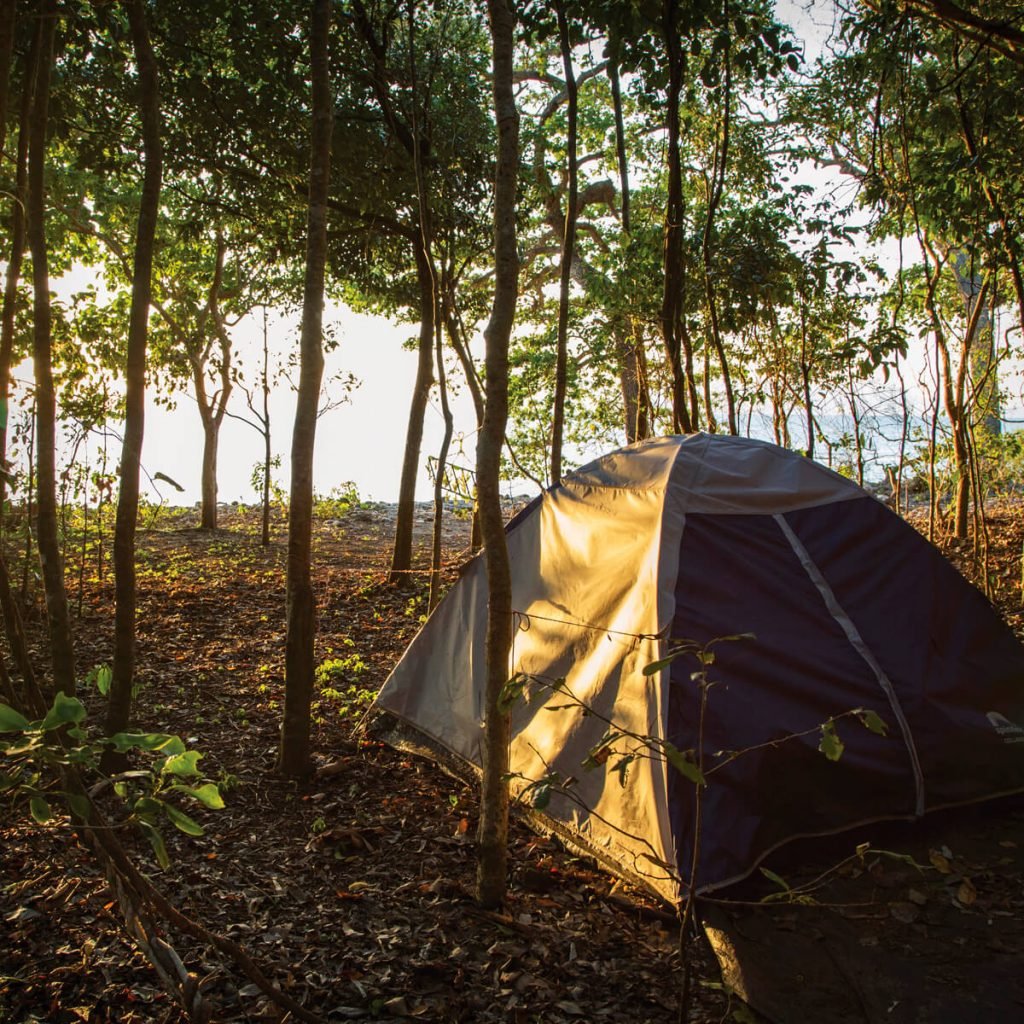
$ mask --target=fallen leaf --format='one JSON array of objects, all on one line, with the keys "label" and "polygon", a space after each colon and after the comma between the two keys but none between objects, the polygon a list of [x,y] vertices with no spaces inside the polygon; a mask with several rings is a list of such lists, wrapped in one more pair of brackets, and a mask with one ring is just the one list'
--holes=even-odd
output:
[{"label": "fallen leaf", "polygon": [[890,904],[890,913],[893,918],[902,923],[909,924],[914,923],[920,915],[920,908],[913,903],[904,901],[897,901]]},{"label": "fallen leaf", "polygon": [[965,878],[959,887],[956,896],[957,901],[966,906],[972,905],[977,900],[977,890],[970,879]]}]

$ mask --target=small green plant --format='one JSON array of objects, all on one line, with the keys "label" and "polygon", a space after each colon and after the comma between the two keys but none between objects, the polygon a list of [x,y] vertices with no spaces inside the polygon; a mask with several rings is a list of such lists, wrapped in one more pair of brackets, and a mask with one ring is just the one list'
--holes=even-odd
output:
[{"label": "small green plant", "polygon": [[[314,677],[321,696],[314,706],[319,712],[325,704],[333,704],[339,717],[352,717],[360,712],[372,702],[374,695],[373,691],[360,684],[360,680],[369,670],[369,666],[355,649],[351,653],[342,657],[329,657],[317,666]],[[354,648],[354,643],[350,638],[343,638],[341,642],[344,647]]]},{"label": "small green plant", "polygon": [[225,806],[217,784],[203,779],[198,765],[203,753],[187,749],[179,737],[161,733],[120,733],[108,738],[92,738],[86,726],[86,710],[79,700],[58,692],[43,719],[31,720],[6,704],[0,703],[0,796],[14,809],[27,804],[29,814],[39,825],[51,823],[57,818],[53,803],[63,804],[73,819],[89,822],[94,807],[88,795],[68,782],[77,771],[98,772],[101,755],[109,747],[122,754],[133,752],[149,760],[147,767],[123,773],[109,780],[112,790],[122,802],[124,816],[115,824],[121,827],[135,825],[146,835],[162,868],[171,863],[160,828],[166,820],[188,836],[202,836],[205,829],[178,805],[185,799],[212,810]]},{"label": "small green plant", "polygon": [[328,519],[341,517],[354,508],[358,508],[361,504],[356,485],[350,481],[346,481],[333,488],[327,496],[316,495],[314,499],[315,503],[315,513],[318,517]]}]

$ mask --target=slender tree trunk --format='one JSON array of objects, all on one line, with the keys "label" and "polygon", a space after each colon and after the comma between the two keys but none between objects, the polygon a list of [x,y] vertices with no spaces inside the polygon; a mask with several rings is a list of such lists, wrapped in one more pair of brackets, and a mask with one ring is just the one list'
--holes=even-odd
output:
[{"label": "slender tree trunk", "polygon": [[54,685],[69,696],[75,693],[75,665],[69,613],[57,525],[56,480],[56,400],[52,368],[52,316],[50,304],[46,226],[44,173],[50,80],[57,15],[56,0],[47,0],[41,11],[43,23],[34,101],[29,153],[28,194],[28,235],[33,267],[34,306],[33,357],[36,388],[37,501],[37,540],[47,607]]},{"label": "slender tree trunk", "polygon": [[6,154],[6,130],[13,47],[17,17],[17,0],[0,0],[0,123],[3,127],[0,137],[0,157]]},{"label": "slender tree trunk", "polygon": [[493,93],[498,136],[494,213],[495,261],[495,292],[491,315],[485,334],[486,356],[486,409],[477,449],[477,477],[488,586],[488,619],[486,639],[486,684],[481,807],[478,835],[477,899],[486,908],[502,904],[507,887],[508,781],[510,718],[500,707],[500,697],[508,679],[512,632],[511,583],[509,560],[500,501],[500,461],[508,414],[508,352],[518,293],[518,262],[515,212],[518,160],[518,119],[513,90],[514,17],[509,0],[487,0],[493,44]]},{"label": "slender tree trunk", "polygon": [[799,298],[800,306],[801,353],[800,366],[805,415],[807,442],[806,456],[813,460],[815,451],[815,421],[812,404],[811,379],[811,370],[808,352],[807,324],[806,319],[806,302],[802,293]]},{"label": "slender tree trunk", "polygon": [[666,207],[663,240],[663,269],[664,273],[661,327],[672,386],[673,428],[675,432],[690,433],[696,420],[695,400],[689,392],[692,388],[692,372],[686,373],[683,361],[682,308],[684,279],[683,268],[683,230],[684,208],[680,146],[680,94],[682,87],[683,61],[676,18],[678,6],[677,0],[665,0],[662,13],[669,77],[666,114],[668,175]]},{"label": "slender tree trunk", "polygon": [[[623,400],[624,424],[627,441],[632,443],[648,436],[650,432],[650,398],[647,384],[646,361],[643,340],[643,332],[638,318],[630,315],[628,319],[628,336],[622,340],[619,377]],[[631,211],[631,195],[628,158],[619,71],[620,47],[618,36],[613,32],[609,39],[608,73],[613,103],[616,143],[617,163],[619,172],[622,234],[627,247],[632,246]]]},{"label": "slender tree trunk", "polygon": [[578,197],[577,137],[578,89],[572,62],[572,51],[564,0],[555,0],[561,53],[568,100],[567,115],[567,189],[566,212],[561,255],[559,301],[557,329],[555,386],[554,393],[550,469],[550,482],[553,487],[561,483],[568,357],[568,333],[571,277],[576,232]]},{"label": "slender tree trunk", "polygon": [[399,580],[412,566],[412,540],[416,484],[419,468],[425,415],[433,380],[434,300],[428,257],[423,253],[421,244],[416,245],[417,272],[419,281],[421,322],[419,335],[417,371],[410,408],[400,485],[395,537],[390,576],[392,582]]},{"label": "slender tree trunk", "polygon": [[327,253],[327,204],[329,188],[333,105],[329,73],[329,44],[331,0],[312,0],[310,39],[312,91],[311,148],[307,228],[307,246],[301,341],[300,378],[293,435],[286,595],[287,601],[286,671],[284,706],[278,765],[283,774],[295,777],[307,776],[311,768],[310,745],[311,704],[314,681],[315,603],[311,580],[311,552],[313,497],[313,458],[318,405],[323,369],[322,324]]},{"label": "slender tree trunk", "polygon": [[157,65],[147,29],[144,0],[125,0],[138,75],[139,105],[143,128],[143,145],[145,166],[136,235],[126,366],[125,424],[120,467],[120,481],[114,534],[115,618],[113,667],[106,722],[108,736],[126,729],[130,719],[135,662],[136,616],[135,540],[138,514],[140,469],[144,430],[147,334],[152,285],[152,271],[162,172],[162,149]]},{"label": "slender tree trunk", "polygon": [[[732,92],[732,68],[730,50],[727,42],[723,55],[723,103],[721,135],[716,142],[713,168],[708,197],[707,213],[702,240],[702,255],[704,267],[705,291],[709,317],[710,334],[719,362],[725,395],[727,421],[730,434],[738,434],[734,396],[729,365],[720,327],[718,309],[718,301],[713,264],[712,242],[716,214],[723,195],[729,154]],[[727,0],[723,5],[723,20],[728,21],[729,8]],[[714,418],[710,408],[707,413],[709,422]]]},{"label": "slender tree trunk", "polygon": [[442,341],[443,335],[441,324],[438,322],[436,330],[436,349],[435,353],[438,370],[438,384],[444,424],[444,435],[438,456],[437,471],[434,483],[434,513],[432,539],[431,571],[428,602],[428,610],[432,611],[440,599],[440,573],[442,557],[443,522],[444,511],[442,491],[446,464],[454,430],[454,419],[449,402],[446,376],[444,367]]},{"label": "slender tree trunk", "polygon": [[[0,467],[6,466],[10,395],[10,374],[13,356],[16,311],[21,270],[26,240],[25,212],[27,201],[29,129],[40,41],[41,29],[34,34],[22,79],[22,90],[16,160],[16,183],[12,206],[10,253],[7,265],[2,313],[0,317]],[[6,491],[6,479],[0,473],[0,513]],[[14,8],[14,0],[9,0],[9,7]],[[3,521],[0,514],[0,528]]]},{"label": "slender tree trunk", "polygon": [[218,492],[217,467],[220,423],[213,416],[204,417],[203,424],[204,439],[201,470],[201,515],[200,528],[206,530],[216,530],[218,523]]}]

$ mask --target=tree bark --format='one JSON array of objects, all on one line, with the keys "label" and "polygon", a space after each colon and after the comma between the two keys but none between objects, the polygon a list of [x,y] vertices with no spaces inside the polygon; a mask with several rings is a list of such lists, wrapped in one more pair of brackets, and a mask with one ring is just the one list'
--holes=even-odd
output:
[{"label": "tree bark", "polygon": [[37,540],[46,601],[54,685],[66,694],[73,695],[76,687],[74,655],[58,532],[56,489],[56,400],[52,366],[52,313],[50,303],[46,227],[44,174],[50,81],[57,16],[56,0],[47,0],[41,11],[42,25],[30,137],[28,175],[28,239],[32,257],[34,299],[33,357],[36,391],[37,495]]},{"label": "tree bark", "polygon": [[136,613],[135,539],[138,513],[140,469],[144,430],[147,343],[154,249],[162,174],[162,151],[159,86],[157,66],[150,39],[142,0],[125,0],[138,75],[139,103],[143,132],[144,176],[137,223],[126,363],[125,425],[120,467],[120,481],[114,535],[115,613],[113,666],[105,729],[108,735],[127,729],[130,717],[135,663]]},{"label": "tree bark", "polygon": [[410,408],[396,517],[396,531],[391,566],[390,580],[395,583],[412,567],[412,539],[416,489],[426,409],[434,379],[433,368],[433,354],[435,303],[428,255],[423,252],[422,241],[416,244],[417,273],[420,292],[420,324],[417,371]]},{"label": "tree bark", "polygon": [[[662,15],[669,74],[666,116],[668,174],[666,208],[663,238],[663,269],[664,273],[661,327],[672,387],[673,427],[675,432],[690,433],[697,418],[691,366],[683,364],[682,308],[684,284],[683,263],[683,230],[684,208],[680,146],[680,94],[682,87],[683,61],[676,18],[678,6],[676,0],[665,0]],[[687,349],[687,364],[693,359]]]},{"label": "tree bark", "polygon": [[218,497],[217,466],[220,422],[211,416],[203,418],[203,428],[204,438],[201,468],[201,513],[200,528],[206,530],[216,530],[218,523]]},{"label": "tree bark", "polygon": [[[6,468],[10,393],[10,380],[14,346],[15,316],[18,298],[18,289],[26,241],[25,209],[27,204],[28,152],[32,106],[41,32],[37,31],[33,36],[22,79],[22,91],[16,159],[16,182],[12,208],[10,253],[7,265],[2,313],[0,317],[0,468]],[[6,478],[0,474],[0,510],[6,491]]]},{"label": "tree bark", "polygon": [[555,387],[554,390],[550,462],[550,484],[555,487],[562,481],[562,457],[567,383],[569,300],[576,232],[578,196],[577,135],[578,103],[578,87],[572,63],[572,52],[564,0],[555,0],[561,54],[567,94],[567,193],[560,270],[559,305],[557,325]]},{"label": "tree bark", "polygon": [[508,679],[512,632],[510,568],[500,501],[500,461],[508,414],[508,352],[517,299],[519,262],[516,244],[515,205],[518,173],[518,120],[513,91],[514,16],[508,0],[487,0],[493,46],[493,96],[498,134],[494,213],[495,261],[495,294],[490,318],[485,332],[486,398],[485,415],[477,450],[477,478],[488,587],[488,620],[485,646],[486,684],[481,807],[478,835],[477,899],[486,908],[502,904],[507,887],[508,781],[510,718],[500,707],[500,697]]},{"label": "tree bark", "polygon": [[[738,434],[734,396],[730,371],[719,322],[717,293],[712,262],[712,242],[716,214],[723,195],[729,153],[732,93],[732,77],[730,52],[728,43],[723,54],[724,70],[722,124],[721,133],[716,142],[711,180],[709,186],[707,212],[702,239],[702,256],[704,268],[705,292],[708,309],[710,334],[719,362],[725,394],[727,419],[730,435]],[[707,415],[709,424],[714,417],[709,399]],[[728,20],[728,2],[723,10],[723,19]]]},{"label": "tree bark", "polygon": [[310,773],[310,714],[314,680],[315,603],[310,572],[313,498],[313,460],[318,404],[323,371],[322,326],[327,250],[327,203],[329,190],[333,103],[329,73],[329,41],[331,0],[312,0],[310,43],[312,88],[311,149],[307,227],[306,264],[300,349],[301,367],[291,454],[291,482],[286,595],[287,604],[286,681],[278,765],[281,772],[292,777],[304,777]]},{"label": "tree bark", "polygon": [[[629,337],[623,340],[619,368],[620,383],[623,400],[624,425],[627,442],[632,443],[648,436],[650,432],[650,398],[648,389],[642,328],[637,317],[629,315]],[[617,163],[619,173],[622,234],[628,247],[631,243],[631,192],[619,69],[620,47],[617,34],[613,31],[609,39],[608,73],[612,97],[615,126]]]}]

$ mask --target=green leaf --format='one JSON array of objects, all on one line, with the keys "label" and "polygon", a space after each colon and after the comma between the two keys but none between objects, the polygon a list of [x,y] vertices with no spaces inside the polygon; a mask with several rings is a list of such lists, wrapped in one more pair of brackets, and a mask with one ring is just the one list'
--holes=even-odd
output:
[{"label": "green leaf", "polygon": [[530,678],[524,673],[517,673],[508,680],[503,687],[498,700],[498,710],[503,714],[508,713],[522,697]]},{"label": "green leaf", "polygon": [[782,877],[773,871],[762,866],[759,870],[763,875],[783,890],[789,892],[791,887]]},{"label": "green leaf", "polygon": [[157,828],[145,822],[140,822],[140,827],[149,840],[154,853],[161,868],[166,869],[170,866],[170,859],[162,835]]},{"label": "green leaf", "polygon": [[531,798],[531,804],[534,809],[543,811],[549,805],[551,797],[551,786],[545,783],[537,786],[533,791]]},{"label": "green leaf", "polygon": [[165,806],[164,801],[146,796],[142,796],[137,799],[133,806],[133,813],[140,819],[140,823],[145,824],[151,824],[158,820],[159,815]]},{"label": "green leaf", "polygon": [[53,704],[40,726],[41,731],[54,730],[66,725],[75,724],[84,720],[86,716],[86,710],[80,701],[76,698],[68,696],[59,690],[55,696]]},{"label": "green leaf", "polygon": [[706,779],[689,751],[685,754],[668,741],[664,741],[662,747],[664,753],[670,764],[688,780],[699,785],[706,785]]},{"label": "green leaf", "polygon": [[161,773],[170,774],[181,777],[194,777],[200,774],[196,764],[203,756],[199,751],[186,751],[167,758],[161,768]]},{"label": "green leaf", "polygon": [[837,733],[833,719],[829,720],[821,725],[821,739],[818,750],[825,755],[827,759],[834,762],[840,760],[845,748]]},{"label": "green leaf", "polygon": [[888,725],[875,711],[868,709],[860,709],[856,713],[863,725],[871,731],[879,735],[885,736],[888,731]]},{"label": "green leaf", "polygon": [[85,796],[79,793],[68,794],[68,803],[73,814],[80,819],[84,821],[88,820],[91,813],[92,807],[90,800]]},{"label": "green leaf", "polygon": [[677,659],[682,652],[676,652],[668,656],[647,664],[642,668],[642,673],[645,677],[649,677],[658,673]]},{"label": "green leaf", "polygon": [[218,810],[223,809],[225,805],[217,785],[213,783],[207,783],[198,787],[191,787],[176,783],[171,786],[172,789],[182,792],[194,798],[210,809]]},{"label": "green leaf", "polygon": [[18,712],[4,703],[0,703],[0,732],[22,732],[28,729],[30,724],[28,720]]},{"label": "green leaf", "polygon": [[204,828],[186,814],[168,802],[164,805],[164,810],[167,816],[170,820],[179,830],[188,835],[197,837],[204,835]]},{"label": "green leaf", "polygon": [[49,804],[43,797],[37,795],[30,798],[30,812],[33,819],[40,824],[46,824],[52,817],[52,813]]},{"label": "green leaf", "polygon": [[185,752],[185,745],[178,736],[158,733],[145,733],[141,734],[127,733],[116,733],[107,740],[112,744],[117,752],[123,753],[131,749],[158,752],[168,755],[177,755]]},{"label": "green leaf", "polygon": [[99,693],[103,696],[107,696],[110,691],[112,680],[112,670],[110,666],[106,665],[101,665],[95,671],[95,683]]}]

